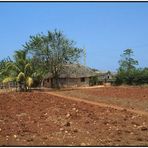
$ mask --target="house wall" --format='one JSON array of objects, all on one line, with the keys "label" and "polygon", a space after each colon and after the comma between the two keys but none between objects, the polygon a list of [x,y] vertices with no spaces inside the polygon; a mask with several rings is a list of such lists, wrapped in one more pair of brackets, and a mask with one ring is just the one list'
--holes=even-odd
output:
[{"label": "house wall", "polygon": [[[59,86],[62,88],[63,87],[67,88],[65,87],[76,87],[85,86],[89,86],[89,82],[90,78],[83,78],[83,80],[82,82],[82,78],[60,78],[59,81]],[[45,79],[47,80],[44,80],[43,85],[45,87],[49,87],[47,88],[55,87],[53,85],[55,84],[55,80],[53,79],[54,80],[49,79]]]},{"label": "house wall", "polygon": [[89,86],[89,78],[83,78],[85,81],[83,82],[82,83],[81,78],[67,78],[64,82],[63,79],[61,84],[61,78],[60,81],[60,86],[63,87],[76,87],[85,86]]},{"label": "house wall", "polygon": [[44,80],[43,81],[43,87],[51,88],[51,78],[49,78]]}]

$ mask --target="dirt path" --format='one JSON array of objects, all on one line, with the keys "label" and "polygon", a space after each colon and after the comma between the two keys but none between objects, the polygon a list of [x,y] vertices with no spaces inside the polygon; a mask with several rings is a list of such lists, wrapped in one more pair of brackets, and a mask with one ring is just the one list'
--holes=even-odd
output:
[{"label": "dirt path", "polygon": [[86,103],[94,105],[97,105],[103,107],[108,107],[118,110],[127,110],[127,111],[141,115],[143,115],[148,116],[148,112],[146,112],[138,110],[129,109],[113,105],[109,105],[104,103],[102,103],[91,101],[86,100],[74,97],[67,96],[59,94],[58,94],[55,92],[44,92],[46,93],[54,96],[61,97],[65,99],[68,99],[77,101]]}]

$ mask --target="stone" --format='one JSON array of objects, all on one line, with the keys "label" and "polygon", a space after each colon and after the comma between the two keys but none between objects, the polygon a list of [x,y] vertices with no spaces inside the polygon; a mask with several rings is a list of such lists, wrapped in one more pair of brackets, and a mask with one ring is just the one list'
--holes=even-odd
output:
[{"label": "stone", "polygon": [[79,131],[76,129],[74,129],[73,132],[77,133]]},{"label": "stone", "polygon": [[64,128],[60,128],[60,131],[64,131]]},{"label": "stone", "polygon": [[71,116],[70,113],[67,113],[66,116],[66,118],[69,118]]},{"label": "stone", "polygon": [[143,139],[139,137],[139,138],[136,139],[139,141],[143,141]]},{"label": "stone", "polygon": [[124,108],[121,110],[125,112],[128,110]]},{"label": "stone", "polygon": [[74,111],[77,109],[75,107],[71,109]]},{"label": "stone", "polygon": [[29,142],[33,141],[33,138],[29,138],[28,140],[27,138],[27,142]]},{"label": "stone", "polygon": [[143,126],[142,128],[141,126],[141,131],[145,131],[148,130],[148,128]]},{"label": "stone", "polygon": [[68,122],[64,125],[66,126],[70,126],[70,122]]},{"label": "stone", "polygon": [[79,144],[82,146],[86,146],[86,144],[84,143]]}]

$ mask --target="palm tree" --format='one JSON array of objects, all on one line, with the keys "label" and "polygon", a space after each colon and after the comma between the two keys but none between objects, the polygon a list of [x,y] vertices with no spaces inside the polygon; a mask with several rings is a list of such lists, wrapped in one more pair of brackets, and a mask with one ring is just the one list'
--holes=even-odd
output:
[{"label": "palm tree", "polygon": [[27,51],[23,50],[19,50],[15,52],[14,58],[14,62],[8,62],[7,65],[6,71],[9,71],[9,76],[6,77],[3,81],[3,83],[7,83],[11,81],[15,81],[18,85],[19,83],[19,87],[22,92],[22,90],[26,91],[29,90],[29,89],[33,83],[32,75],[33,73],[32,69],[31,60],[27,58]]}]

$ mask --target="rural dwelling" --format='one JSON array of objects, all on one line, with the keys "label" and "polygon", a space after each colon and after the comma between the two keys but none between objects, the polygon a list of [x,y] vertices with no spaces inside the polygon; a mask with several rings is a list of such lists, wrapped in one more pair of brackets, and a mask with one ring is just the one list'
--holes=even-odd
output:
[{"label": "rural dwelling", "polygon": [[[65,66],[64,64],[63,70],[61,72],[59,79],[59,85],[61,88],[64,87],[74,87],[89,86],[90,78],[96,75],[96,73],[95,72],[91,70],[91,68],[83,66],[84,65],[76,64],[66,64]],[[45,77],[42,83],[43,88],[44,87],[46,87],[50,88],[55,87],[55,82],[54,78],[53,78],[51,73],[48,73]]]},{"label": "rural dwelling", "polygon": [[114,83],[116,74],[115,72],[109,72],[111,71],[104,72],[100,71],[96,71],[99,81],[100,81],[105,84],[106,83],[110,83],[110,84]]}]

